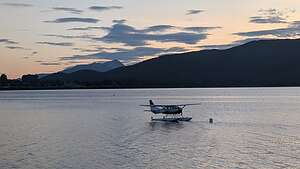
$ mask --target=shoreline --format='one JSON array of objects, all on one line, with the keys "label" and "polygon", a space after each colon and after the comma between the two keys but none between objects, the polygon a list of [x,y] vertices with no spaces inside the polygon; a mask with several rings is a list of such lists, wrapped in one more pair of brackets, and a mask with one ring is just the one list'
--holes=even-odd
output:
[{"label": "shoreline", "polygon": [[300,86],[284,85],[280,85],[282,86],[209,86],[211,87],[203,86],[196,86],[192,87],[188,86],[179,87],[173,86],[174,87],[166,86],[159,86],[153,87],[148,86],[142,87],[52,87],[54,88],[48,87],[50,88],[34,87],[29,88],[27,87],[16,87],[6,88],[0,87],[0,91],[20,91],[22,90],[27,91],[46,90],[90,90],[92,89],[99,90],[124,89],[195,89],[199,88],[208,89],[217,89],[221,88],[234,89],[257,88],[296,88],[300,87]]}]

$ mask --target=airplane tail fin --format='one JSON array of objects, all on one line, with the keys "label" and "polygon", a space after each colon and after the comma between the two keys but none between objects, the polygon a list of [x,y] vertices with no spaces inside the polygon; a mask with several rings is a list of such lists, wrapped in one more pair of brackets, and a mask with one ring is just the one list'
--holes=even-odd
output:
[{"label": "airplane tail fin", "polygon": [[154,104],[152,100],[149,100],[150,106],[153,106]]}]

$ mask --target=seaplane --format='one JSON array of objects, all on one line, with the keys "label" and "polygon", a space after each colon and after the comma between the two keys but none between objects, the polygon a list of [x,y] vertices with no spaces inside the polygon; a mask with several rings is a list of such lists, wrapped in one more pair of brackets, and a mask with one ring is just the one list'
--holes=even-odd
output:
[{"label": "seaplane", "polygon": [[144,111],[151,112],[156,116],[159,115],[164,115],[161,117],[155,117],[151,116],[151,120],[153,121],[157,121],[174,122],[185,121],[187,122],[192,120],[192,117],[184,117],[183,114],[183,110],[186,106],[199,105],[200,105],[200,103],[192,104],[187,104],[169,105],[161,105],[153,104],[155,103],[151,100],[149,100],[149,105],[139,105],[145,107],[150,107],[150,110],[146,110]]}]

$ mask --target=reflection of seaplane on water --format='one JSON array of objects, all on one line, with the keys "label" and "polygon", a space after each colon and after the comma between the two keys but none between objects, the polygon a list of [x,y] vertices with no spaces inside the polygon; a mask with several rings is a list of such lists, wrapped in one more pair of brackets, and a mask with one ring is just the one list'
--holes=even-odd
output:
[{"label": "reflection of seaplane on water", "polygon": [[164,116],[157,118],[151,117],[151,120],[154,121],[163,121],[170,122],[187,121],[191,121],[192,119],[192,117],[184,117],[183,114],[183,109],[187,106],[195,105],[199,105],[199,103],[197,104],[188,104],[170,105],[158,105],[154,104],[152,100],[149,101],[150,104],[148,105],[140,105],[146,107],[150,107],[150,110],[146,110],[144,111],[149,111],[156,115],[160,114]]}]

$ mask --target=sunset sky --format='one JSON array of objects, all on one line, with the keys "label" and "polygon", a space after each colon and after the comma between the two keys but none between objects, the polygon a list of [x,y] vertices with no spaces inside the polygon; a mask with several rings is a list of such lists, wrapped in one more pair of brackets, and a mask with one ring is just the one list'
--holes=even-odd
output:
[{"label": "sunset sky", "polygon": [[163,54],[214,48],[226,48],[244,43],[251,40],[270,38],[298,38],[300,34],[300,0],[253,0],[249,1],[233,0],[212,0],[208,1],[200,0],[80,0],[0,0],[0,73],[5,73],[11,78],[17,78],[23,74],[55,72],[76,64],[107,61],[117,59],[126,64],[131,64]]}]

